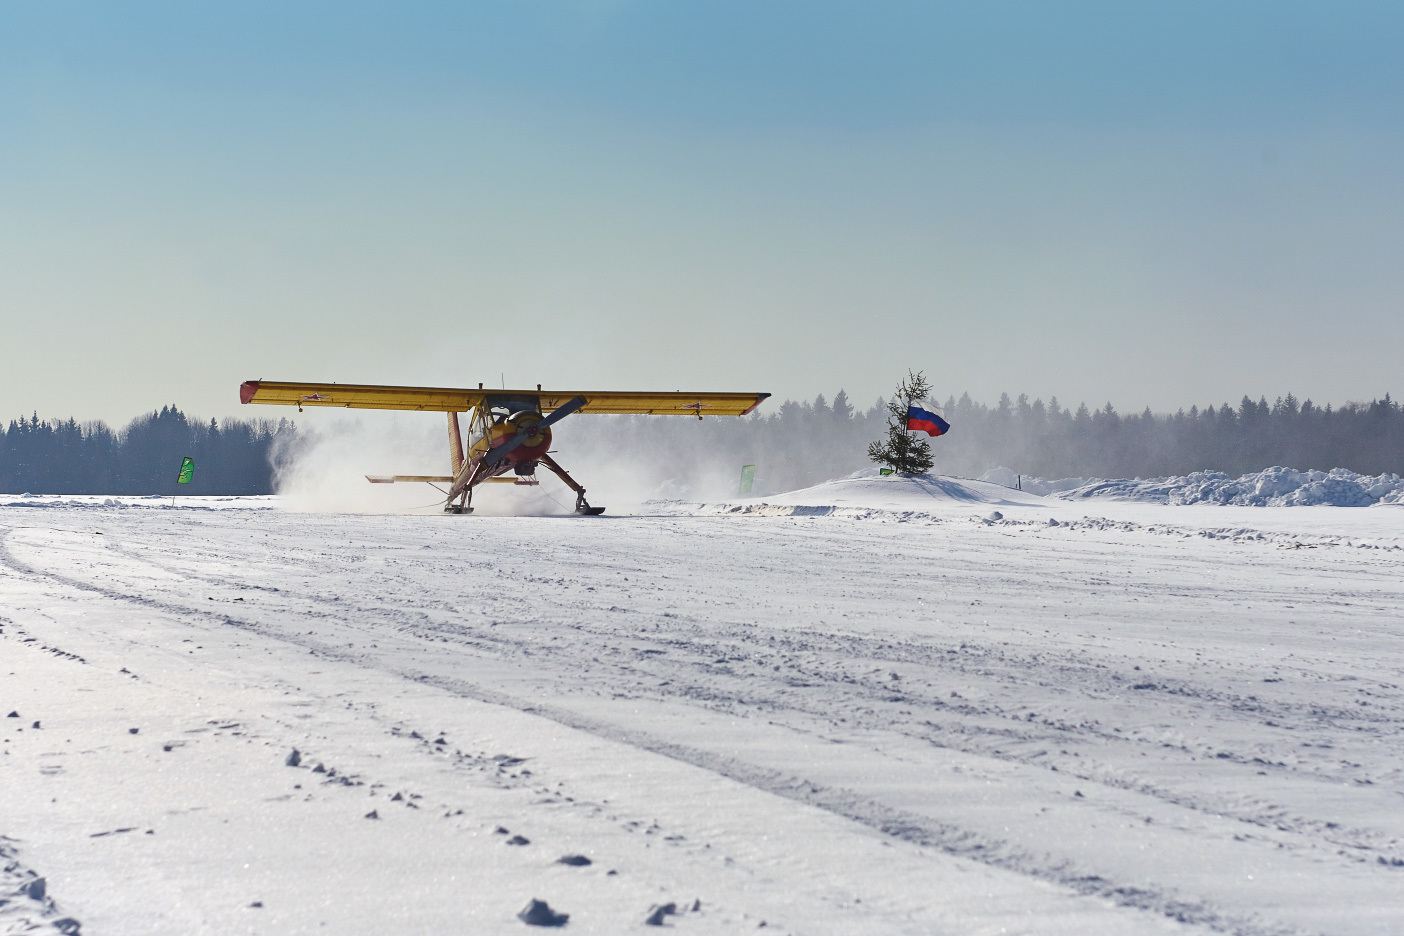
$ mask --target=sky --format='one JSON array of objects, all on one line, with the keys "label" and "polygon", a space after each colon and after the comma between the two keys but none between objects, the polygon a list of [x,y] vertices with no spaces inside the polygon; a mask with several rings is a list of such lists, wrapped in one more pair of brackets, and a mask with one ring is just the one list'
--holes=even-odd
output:
[{"label": "sky", "polygon": [[0,2],[0,414],[107,420],[115,426],[169,402],[202,417],[285,415],[237,404],[237,385],[248,379],[581,389],[758,390],[801,400],[843,389],[861,406],[886,393],[908,369],[923,369],[938,391],[993,402],[1001,392],[1158,411],[1288,393],[1337,403],[1402,392],[1404,332],[1404,6],[1396,3],[1193,2],[677,2],[90,3]]}]

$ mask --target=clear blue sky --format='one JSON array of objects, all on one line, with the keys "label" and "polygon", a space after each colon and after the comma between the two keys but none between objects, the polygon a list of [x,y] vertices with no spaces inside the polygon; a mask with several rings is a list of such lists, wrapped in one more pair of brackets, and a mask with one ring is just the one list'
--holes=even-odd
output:
[{"label": "clear blue sky", "polygon": [[842,388],[866,405],[909,367],[925,369],[939,391],[991,400],[1003,391],[1140,410],[1287,393],[1337,402],[1404,390],[1404,54],[1404,5],[1393,3],[516,2],[491,3],[4,3],[0,9],[0,412],[124,420],[170,400],[201,416],[271,415],[236,405],[236,385],[246,378],[469,385],[482,381],[581,388],[760,389],[803,399]]}]

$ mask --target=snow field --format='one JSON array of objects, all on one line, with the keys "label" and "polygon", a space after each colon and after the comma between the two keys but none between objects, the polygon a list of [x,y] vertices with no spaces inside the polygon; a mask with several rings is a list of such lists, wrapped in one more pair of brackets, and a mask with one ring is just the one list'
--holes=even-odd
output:
[{"label": "snow field", "polygon": [[[672,902],[678,931],[832,933],[1392,933],[1404,915],[1404,697],[1401,693],[1404,513],[1394,509],[1180,507],[1051,501],[974,482],[947,488],[882,479],[706,507],[662,506],[653,515],[609,518],[341,517],[230,509],[0,508],[0,706],[23,717],[1,720],[0,831],[19,864],[45,877],[53,906],[21,904],[34,921],[73,917],[91,932],[529,932],[515,914],[533,897],[570,916],[568,932],[640,932],[651,909]],[[590,866],[556,864],[578,853]]]}]

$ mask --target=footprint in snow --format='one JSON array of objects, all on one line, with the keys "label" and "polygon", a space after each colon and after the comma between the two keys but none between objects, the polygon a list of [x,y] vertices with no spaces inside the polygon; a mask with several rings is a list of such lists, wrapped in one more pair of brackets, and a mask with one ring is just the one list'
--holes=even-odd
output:
[{"label": "footprint in snow", "polygon": [[569,919],[569,914],[554,911],[545,901],[538,900],[533,898],[517,915],[520,920],[528,925],[547,927],[563,927]]}]

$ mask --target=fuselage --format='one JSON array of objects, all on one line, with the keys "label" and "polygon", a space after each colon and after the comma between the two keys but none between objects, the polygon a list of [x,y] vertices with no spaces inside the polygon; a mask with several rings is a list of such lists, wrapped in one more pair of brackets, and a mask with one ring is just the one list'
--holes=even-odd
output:
[{"label": "fuselage", "polygon": [[483,458],[494,448],[507,442],[520,433],[525,433],[523,442],[511,450],[497,463],[486,466],[490,476],[500,475],[521,468],[534,468],[535,463],[549,450],[552,436],[550,427],[535,428],[544,418],[540,412],[523,410],[488,426],[485,432],[473,433],[470,437],[468,460],[472,463]]}]

